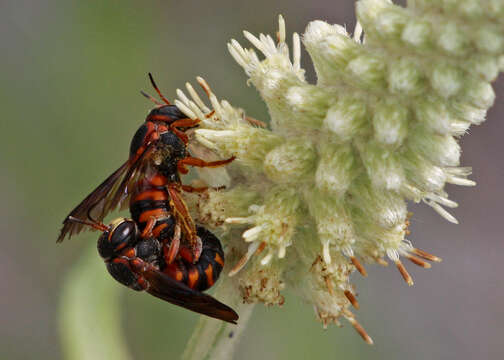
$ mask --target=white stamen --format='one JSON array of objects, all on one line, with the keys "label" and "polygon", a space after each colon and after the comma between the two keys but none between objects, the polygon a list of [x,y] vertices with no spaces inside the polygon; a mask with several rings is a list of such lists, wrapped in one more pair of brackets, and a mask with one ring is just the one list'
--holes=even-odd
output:
[{"label": "white stamen", "polygon": [[265,256],[262,258],[260,262],[263,266],[268,264],[271,260],[273,256],[273,255],[271,252],[269,253]]},{"label": "white stamen", "polygon": [[231,224],[248,224],[253,223],[254,219],[251,217],[235,217],[233,218],[229,218],[225,219],[225,222]]},{"label": "white stamen", "polygon": [[282,15],[279,15],[278,22],[279,20],[279,35],[278,33],[279,39],[279,43],[284,43],[286,38],[286,30],[285,23],[284,19]]},{"label": "white stamen", "polygon": [[323,257],[324,261],[326,264],[330,264],[331,262],[330,249],[329,247],[330,245],[329,241],[326,241],[323,245]]},{"label": "white stamen", "polygon": [[387,252],[387,256],[393,261],[395,262],[395,261],[399,260],[399,254],[397,250],[393,249],[389,249],[385,252]]},{"label": "white stamen", "polygon": [[201,108],[204,113],[208,113],[211,111],[210,110],[203,102],[197,93],[189,82],[188,81],[185,85],[187,90],[196,104]]},{"label": "white stamen", "polygon": [[265,35],[261,33],[259,37],[260,40],[264,45],[267,52],[266,56],[269,57],[273,54],[276,53],[277,47],[276,49],[276,45],[274,41],[271,37],[270,35]]},{"label": "white stamen", "polygon": [[256,37],[254,35],[247,31],[243,31],[244,36],[259,50],[267,57],[268,56],[268,52],[266,48],[262,42]]},{"label": "white stamen", "polygon": [[293,33],[293,67],[295,71],[299,71],[301,67],[300,63],[301,59],[300,38],[298,34],[297,33]]},{"label": "white stamen", "polygon": [[476,182],[468,179],[450,175],[447,175],[446,180],[449,183],[462,186],[475,186],[476,184]]},{"label": "white stamen", "polygon": [[216,144],[210,141],[199,134],[197,132],[201,130],[197,130],[196,133],[196,137],[198,141],[198,142],[207,147],[214,150],[217,150],[218,148]]},{"label": "white stamen", "polygon": [[198,106],[193,101],[189,101],[189,104],[188,104],[192,111],[196,114],[199,119],[205,119],[205,115],[204,114]]},{"label": "white stamen", "polygon": [[209,98],[211,102],[212,106],[216,113],[219,118],[222,118],[222,114],[223,114],[222,108],[216,96],[212,93],[210,93],[210,97]]},{"label": "white stamen", "polygon": [[239,42],[234,39],[231,39],[231,45],[235,50],[240,57],[244,59],[248,57],[247,54],[243,48],[239,43]]},{"label": "white stamen", "polygon": [[193,113],[183,102],[179,100],[175,100],[175,105],[187,116],[192,119],[196,119],[197,118],[196,114]]},{"label": "white stamen", "polygon": [[249,229],[245,231],[242,235],[243,239],[247,242],[251,242],[257,240],[259,236],[263,229],[263,226],[256,226],[254,227]]},{"label": "white stamen", "polygon": [[177,89],[176,92],[177,95],[182,102],[187,105],[189,104],[189,100],[181,89]]},{"label": "white stamen", "polygon": [[231,130],[215,130],[203,129],[199,129],[195,131],[197,135],[213,140],[220,140],[231,137],[235,136],[235,131]]},{"label": "white stamen", "polygon": [[252,257],[259,247],[261,243],[259,242],[255,242],[251,244],[250,244],[248,248],[246,253],[242,259],[240,259],[238,266],[234,267],[228,274],[229,277],[233,276],[237,273],[247,264],[251,257]]},{"label": "white stamen", "polygon": [[472,174],[472,168],[470,167],[448,167],[444,169],[446,173],[456,176],[460,177],[464,177],[468,176]]},{"label": "white stamen", "polygon": [[361,42],[361,38],[362,32],[363,30],[361,25],[359,21],[358,20],[355,26],[353,37],[354,40],[359,43]]},{"label": "white stamen", "polygon": [[[233,45],[228,43],[228,50],[232,56],[239,65],[245,69],[247,68],[248,64],[245,60],[245,57],[240,54],[238,50],[237,52],[237,47],[233,46]],[[243,51],[244,50],[240,47],[241,50]]]},{"label": "white stamen", "polygon": [[446,210],[443,208],[437,203],[433,201],[429,200],[424,200],[424,202],[433,208],[436,212],[447,220],[453,223],[458,224],[458,223],[457,219]]},{"label": "white stamen", "polygon": [[354,256],[354,252],[352,248],[349,246],[345,246],[344,248],[343,246],[342,252],[346,257],[350,257],[349,258]]},{"label": "white stamen", "polygon": [[282,259],[283,258],[285,257],[286,253],[286,248],[285,246],[281,246],[278,251],[278,258]]},{"label": "white stamen", "polygon": [[401,244],[401,248],[405,250],[404,251],[408,252],[414,249],[414,248],[410,240],[406,239],[405,238]]},{"label": "white stamen", "polygon": [[433,193],[431,193],[426,195],[426,198],[432,200],[445,206],[450,208],[454,208],[458,207],[458,203],[456,203],[456,202],[446,198]]}]

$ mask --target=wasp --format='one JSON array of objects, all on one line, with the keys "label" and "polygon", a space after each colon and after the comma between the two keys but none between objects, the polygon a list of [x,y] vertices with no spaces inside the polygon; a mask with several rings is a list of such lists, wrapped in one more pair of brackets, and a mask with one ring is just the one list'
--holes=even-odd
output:
[{"label": "wasp", "polygon": [[108,226],[101,223],[69,217],[68,221],[102,231],[97,244],[98,252],[103,259],[111,276],[120,283],[136,291],[145,291],[154,296],[174,304],[202,314],[235,324],[239,316],[231,308],[208,295],[201,292],[212,286],[222,270],[224,254],[220,242],[211,232],[200,226],[197,227],[197,235],[202,241],[202,252],[198,261],[194,264],[191,252],[181,249],[181,257],[171,264],[165,264],[161,253],[162,246],[156,238],[151,237],[146,239],[142,238],[137,225],[132,219],[119,218],[115,220]]},{"label": "wasp", "polygon": [[[204,192],[207,187],[197,188],[182,184],[180,175],[188,172],[187,166],[210,167],[223,166],[233,161],[234,157],[224,160],[210,162],[191,156],[187,148],[189,140],[186,131],[197,126],[200,120],[187,118],[179,109],[164,97],[149,72],[149,77],[152,85],[165,104],[159,104],[157,100],[146,94],[142,93],[158,105],[148,115],[131,140],[129,158],[78,205],[70,213],[65,219],[57,241],[59,242],[88,228],[106,230],[96,224],[101,224],[105,216],[114,209],[125,204],[128,199],[132,218],[131,223],[139,233],[132,238],[141,245],[143,240],[156,239],[162,252],[163,267],[175,281],[187,284],[189,288],[201,291],[212,285],[217,278],[224,263],[223,253],[216,250],[215,241],[220,246],[220,242],[214,235],[200,227],[196,226],[181,195],[182,191],[191,192]],[[212,244],[216,257],[210,259],[205,251],[208,244]],[[146,261],[152,266],[159,266],[152,261]],[[112,234],[115,227],[111,227],[108,233]],[[135,256],[136,261],[142,257]],[[86,226],[94,223],[96,226]]]},{"label": "wasp", "polygon": [[[135,192],[137,197],[131,199],[132,214],[137,214],[139,208],[150,210],[138,218],[141,227],[146,229],[142,234],[146,236],[155,230],[156,225],[162,225],[163,220],[173,215],[182,227],[186,240],[190,243],[196,261],[202,245],[197,240],[195,224],[181,195],[181,191],[192,192],[204,192],[207,187],[197,188],[181,183],[180,175],[188,172],[187,166],[206,167],[216,167],[225,165],[233,161],[234,157],[224,160],[208,162],[202,159],[191,156],[187,148],[188,142],[187,130],[198,126],[200,119],[190,119],[164,97],[149,72],[149,77],[152,85],[165,104],[160,104],[147,94],[142,93],[159,105],[148,114],[145,121],[136,132],[131,142],[129,158],[78,205],[73,209],[64,221],[57,243],[78,233],[86,227],[82,224],[70,221],[69,217],[80,219],[88,219],[101,222],[107,214],[119,206],[125,204],[127,199]],[[172,243],[172,259],[176,254],[177,243]],[[135,204],[135,202],[144,200],[148,202]]]}]

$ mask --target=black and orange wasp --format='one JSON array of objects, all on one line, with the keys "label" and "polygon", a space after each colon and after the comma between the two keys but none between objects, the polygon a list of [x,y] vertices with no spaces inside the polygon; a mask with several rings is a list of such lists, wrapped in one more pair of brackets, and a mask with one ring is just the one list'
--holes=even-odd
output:
[{"label": "black and orange wasp", "polygon": [[[197,227],[197,234],[202,240],[203,248],[200,258],[196,263],[192,263],[191,252],[187,251],[171,265],[163,265],[162,246],[159,240],[152,237],[143,239],[135,222],[130,219],[120,218],[116,219],[108,226],[101,223],[69,217],[68,221],[89,226],[102,232],[97,244],[98,252],[105,262],[108,271],[112,277],[120,283],[136,291],[145,291],[154,296],[174,304],[205,315],[232,323],[236,323],[238,316],[234,310],[210,296],[201,292],[212,286],[222,269],[224,255],[220,242],[211,232],[200,226]],[[164,267],[164,271],[159,270]]]},{"label": "black and orange wasp", "polygon": [[[213,249],[214,254],[204,247],[217,241],[220,249],[220,241],[206,229],[196,226],[182,197],[181,192],[204,192],[206,187],[197,188],[182,184],[180,175],[189,172],[186,166],[209,167],[218,167],[230,163],[234,158],[209,162],[191,155],[187,148],[189,140],[186,131],[198,126],[200,120],[187,117],[164,97],[149,72],[151,84],[165,104],[160,103],[149,95],[142,93],[158,105],[148,114],[145,121],[136,132],[131,141],[129,159],[107,178],[66,217],[57,242],[76,234],[87,228],[102,230],[110,239],[116,227],[107,227],[101,223],[107,214],[118,207],[123,208],[128,201],[132,220],[123,220],[121,224],[126,223],[135,228],[135,236],[131,237],[117,249],[114,259],[123,259],[130,262],[130,269],[144,277],[149,284],[162,284],[155,290],[148,291],[152,294],[173,303],[210,316],[217,317],[205,307],[199,311],[194,309],[201,300],[208,301],[209,296],[200,292],[213,284],[217,278],[224,263],[224,254]],[[135,249],[136,243],[141,244],[153,240],[159,243],[161,251],[159,258],[153,263],[133,255],[134,263],[142,261],[149,271],[138,270],[126,255],[119,255],[118,250]],[[222,320],[237,319],[236,313],[230,311]],[[174,283],[186,286],[191,292],[180,291]],[[173,294],[179,292],[184,301],[175,301]],[[173,280],[167,281],[158,280],[167,276]],[[107,262],[110,273],[110,266],[115,262]],[[125,272],[126,276],[131,278],[131,273]],[[163,290],[169,295],[163,296]],[[125,281],[118,281],[126,285]],[[190,304],[191,297],[194,304]]]}]

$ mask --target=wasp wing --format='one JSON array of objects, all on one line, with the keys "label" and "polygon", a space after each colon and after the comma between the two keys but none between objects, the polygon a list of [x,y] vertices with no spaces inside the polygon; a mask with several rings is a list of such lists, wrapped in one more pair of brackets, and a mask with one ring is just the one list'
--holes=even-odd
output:
[{"label": "wasp wing", "polygon": [[63,241],[66,237],[70,238],[71,236],[79,233],[83,230],[92,228],[83,224],[72,221],[70,217],[81,219],[88,219],[95,222],[102,222],[106,215],[124,202],[130,196],[133,185],[138,179],[142,173],[145,156],[153,146],[149,146],[142,154],[130,159],[123,164],[105,180],[90,194],[78,205],[73,209],[63,222],[63,226],[58,237],[57,242]]},{"label": "wasp wing", "polygon": [[147,290],[150,294],[171,303],[185,308],[201,314],[235,324],[238,319],[238,314],[232,309],[209,295],[196,291],[183,284],[156,270],[151,269],[142,274],[149,282],[151,286]]}]

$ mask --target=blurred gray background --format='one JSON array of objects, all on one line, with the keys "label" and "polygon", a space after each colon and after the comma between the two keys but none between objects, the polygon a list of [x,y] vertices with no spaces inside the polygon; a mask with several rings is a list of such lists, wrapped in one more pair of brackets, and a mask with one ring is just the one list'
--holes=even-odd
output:
[{"label": "blurred gray background", "polygon": [[[275,33],[278,13],[285,15],[288,32],[302,32],[309,21],[319,19],[346,25],[350,31],[355,25],[354,1],[295,0],[267,1],[151,1],[1,0],[0,5],[0,109],[2,118],[0,122],[0,222],[3,239],[0,254],[0,359],[62,359],[58,336],[58,303],[65,274],[88,244],[97,240],[95,233],[77,237],[60,245],[54,244],[61,221],[74,206],[125,159],[132,135],[152,105],[137,92],[150,87],[145,73],[153,72],[168,98],[174,98],[176,90],[199,74],[207,78],[218,96],[248,110],[248,114],[259,119],[267,119],[266,109],[253,88],[246,86],[244,73],[227,52],[226,43],[232,37],[246,44],[240,31]],[[463,138],[463,166],[473,166],[476,188],[447,187],[452,198],[461,204],[454,212],[461,225],[452,225],[425,206],[413,206],[412,241],[417,246],[445,259],[428,271],[408,264],[416,285],[409,289],[394,268],[370,267],[369,277],[364,279],[354,274],[361,306],[356,316],[376,342],[374,346],[367,346],[347,323],[343,329],[332,327],[325,331],[315,319],[311,308],[290,295],[282,308],[257,307],[250,325],[238,350],[237,359],[304,359],[308,358],[383,359],[503,359],[504,314],[503,309],[504,289],[501,271],[504,246],[502,235],[504,193],[501,185],[504,181],[503,141],[504,83],[501,78],[496,84],[497,101],[483,126],[471,128],[469,135]],[[137,359],[178,358],[197,319],[195,314],[168,305],[151,297],[124,289],[120,305],[125,315],[123,322],[133,356]],[[312,66],[303,52],[309,79],[314,80]]]}]

